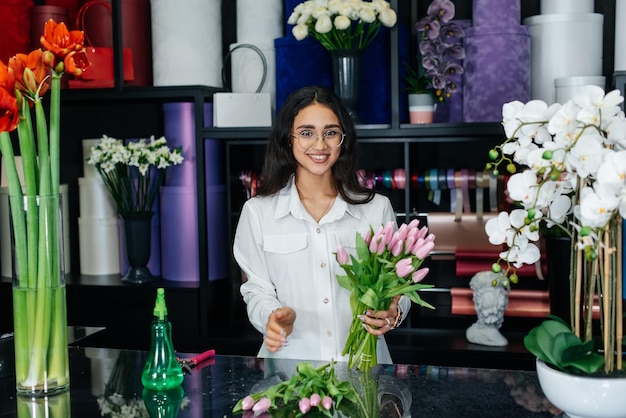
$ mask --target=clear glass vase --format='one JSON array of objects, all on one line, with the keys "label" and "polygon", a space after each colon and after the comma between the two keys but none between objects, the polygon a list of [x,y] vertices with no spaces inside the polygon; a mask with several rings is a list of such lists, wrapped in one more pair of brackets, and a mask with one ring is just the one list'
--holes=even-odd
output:
[{"label": "clear glass vase", "polygon": [[50,196],[9,196],[9,202],[11,214],[13,265],[13,304],[16,387],[18,395],[34,397],[51,395],[65,391],[69,388],[69,376],[65,280],[64,269],[62,221],[60,195]]}]

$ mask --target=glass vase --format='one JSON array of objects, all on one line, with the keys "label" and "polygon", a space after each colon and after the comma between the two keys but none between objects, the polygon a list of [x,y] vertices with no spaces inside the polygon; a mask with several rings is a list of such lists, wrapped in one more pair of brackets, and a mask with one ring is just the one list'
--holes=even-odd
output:
[{"label": "glass vase", "polygon": [[11,215],[13,268],[13,303],[16,388],[18,395],[34,397],[51,395],[65,391],[69,388],[69,375],[66,308],[66,294],[63,257],[62,207],[60,203],[60,195],[50,196],[9,196],[9,202]]}]

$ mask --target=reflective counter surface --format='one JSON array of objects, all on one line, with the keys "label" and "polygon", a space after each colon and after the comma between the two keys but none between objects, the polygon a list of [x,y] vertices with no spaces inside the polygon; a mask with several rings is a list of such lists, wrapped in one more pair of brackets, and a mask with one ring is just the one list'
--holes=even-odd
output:
[{"label": "reflective counter surface", "polygon": [[[377,366],[371,373],[378,385],[378,397],[385,408],[380,417],[497,417],[501,418],[530,417],[551,417],[560,413],[551,406],[541,394],[534,372],[412,365]],[[142,399],[148,399],[149,404],[158,398],[159,393],[143,393],[140,377],[147,352],[96,348],[69,347],[71,380],[69,393],[37,403],[28,399],[16,398],[12,362],[6,359],[13,353],[6,345],[0,347],[0,417],[38,418],[43,417],[149,417]],[[178,411],[171,415],[181,417],[231,417],[232,409],[239,399],[250,393],[265,389],[285,377],[289,377],[295,370],[296,361],[282,361],[244,357],[217,355],[195,368],[191,373],[186,375],[181,392],[161,395],[160,403],[172,401]],[[336,365],[336,373],[341,379],[351,376],[342,362]],[[117,415],[108,411],[121,410],[123,405],[128,413]],[[401,416],[388,410],[401,411]],[[183,358],[193,356],[180,353]]]}]

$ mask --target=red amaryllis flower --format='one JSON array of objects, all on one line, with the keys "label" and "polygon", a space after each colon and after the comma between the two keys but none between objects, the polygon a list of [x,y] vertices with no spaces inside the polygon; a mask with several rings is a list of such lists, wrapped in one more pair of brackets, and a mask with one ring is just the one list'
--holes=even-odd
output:
[{"label": "red amaryllis flower", "polygon": [[19,115],[16,98],[4,88],[0,86],[0,131],[7,132],[13,131],[17,127],[19,120]]},{"label": "red amaryllis flower", "polygon": [[43,48],[52,52],[56,56],[58,63],[63,62],[70,52],[78,52],[84,50],[84,33],[81,31],[69,31],[64,22],[58,23],[51,19],[46,22],[44,29],[44,34],[41,36],[40,41]]},{"label": "red amaryllis flower", "polygon": [[84,51],[73,51],[66,56],[64,60],[64,68],[65,72],[72,74],[76,76],[80,76],[84,71],[91,66],[91,62],[89,61],[87,56]]},{"label": "red amaryllis flower", "polygon": [[13,71],[8,68],[1,60],[0,63],[0,87],[4,88],[8,93],[13,93],[15,80]]},{"label": "red amaryllis flower", "polygon": [[15,77],[15,88],[21,92],[26,96],[31,98],[42,97],[49,90],[49,83],[45,82],[49,74],[49,68],[45,64],[42,58],[42,49],[32,50],[29,54],[19,53],[9,59],[9,65]]}]

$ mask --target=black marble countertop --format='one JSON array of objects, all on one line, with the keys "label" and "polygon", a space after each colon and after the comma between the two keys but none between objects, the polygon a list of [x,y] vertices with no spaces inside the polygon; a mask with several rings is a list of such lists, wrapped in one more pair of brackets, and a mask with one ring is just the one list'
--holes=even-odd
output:
[{"label": "black marble countertop", "polygon": [[[531,417],[550,417],[560,414],[543,397],[538,386],[535,372],[420,365],[377,366],[371,373],[378,382],[378,395],[389,394],[404,412],[403,417],[496,417],[500,418]],[[113,405],[113,398],[106,398],[114,393],[119,395],[117,402],[137,409],[137,414],[119,415],[126,417],[147,417],[142,398],[141,372],[147,352],[141,351],[70,346],[70,391],[59,400],[54,398],[38,401],[16,397],[14,375],[11,368],[12,347],[6,341],[0,348],[0,417],[35,418],[49,415],[31,415],[29,410],[46,408],[46,401],[50,405],[66,402],[68,406],[61,410],[63,415],[74,417],[99,417],[104,409]],[[192,373],[186,375],[182,387],[185,393],[177,417],[231,417],[234,404],[247,394],[266,388],[277,381],[278,376],[291,376],[298,361],[282,361],[234,356],[217,355],[194,369]],[[343,379],[351,378],[343,362],[336,365],[337,375]],[[178,353],[182,357],[191,357],[183,353]]]}]

